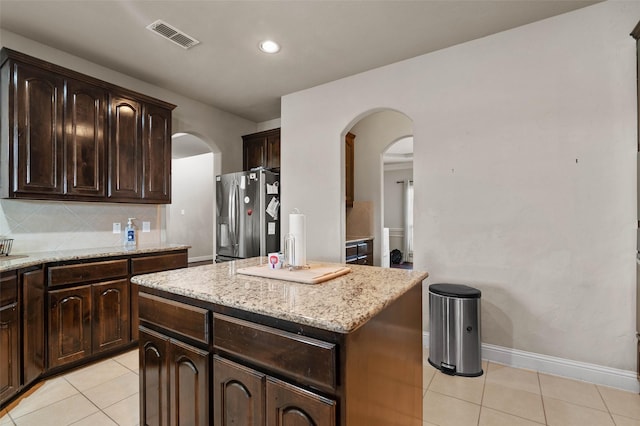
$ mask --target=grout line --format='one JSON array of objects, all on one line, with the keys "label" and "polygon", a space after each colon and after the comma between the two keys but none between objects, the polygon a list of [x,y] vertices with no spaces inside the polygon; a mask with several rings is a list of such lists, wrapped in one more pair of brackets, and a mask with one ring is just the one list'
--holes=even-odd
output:
[{"label": "grout line", "polygon": [[545,425],[548,425],[548,421],[547,416],[544,399],[541,383],[540,377],[540,373],[536,371],[536,377],[538,382],[542,407],[543,409],[543,413],[544,417]]}]

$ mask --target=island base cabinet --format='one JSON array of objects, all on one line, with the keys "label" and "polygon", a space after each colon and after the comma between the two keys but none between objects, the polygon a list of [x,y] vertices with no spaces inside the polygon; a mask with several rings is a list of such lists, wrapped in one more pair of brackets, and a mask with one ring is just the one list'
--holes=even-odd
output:
[{"label": "island base cabinet", "polygon": [[317,425],[330,426],[336,426],[336,402],[293,385],[269,376],[247,367],[222,358],[216,355],[214,359],[214,369],[213,406],[214,426],[313,426]]},{"label": "island base cabinet", "polygon": [[249,426],[265,426],[264,409],[264,391],[266,375],[249,368],[214,355],[214,367],[213,408],[214,426],[234,426],[238,425]]},{"label": "island base cabinet", "polygon": [[208,352],[170,338],[141,326],[139,336],[140,358],[140,387],[143,391],[140,403],[141,424],[150,426],[159,425],[170,425],[174,426],[185,425],[202,426],[209,425],[209,379],[210,373]]},{"label": "island base cabinet", "polygon": [[336,402],[274,378],[268,376],[266,384],[266,400],[267,426],[314,426],[318,425],[329,426],[335,426],[336,422]]},{"label": "island base cabinet", "polygon": [[141,395],[140,404],[141,425],[150,426],[168,425],[168,394],[169,390],[167,362],[168,358],[167,354],[169,338],[140,326],[139,337],[139,362],[140,370],[139,375]]}]

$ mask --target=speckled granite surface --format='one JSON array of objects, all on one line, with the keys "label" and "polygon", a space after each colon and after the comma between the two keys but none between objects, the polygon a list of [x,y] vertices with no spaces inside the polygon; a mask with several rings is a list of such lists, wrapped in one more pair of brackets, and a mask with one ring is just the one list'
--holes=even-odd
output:
[{"label": "speckled granite surface", "polygon": [[155,244],[151,245],[141,245],[133,249],[126,249],[122,246],[84,249],[66,250],[46,252],[39,252],[28,254],[17,254],[4,257],[0,257],[0,272],[8,271],[46,263],[71,260],[75,260],[137,254],[151,253],[161,251],[170,251],[183,250],[191,247],[187,245],[171,244]]},{"label": "speckled granite surface", "polygon": [[335,332],[348,333],[367,321],[382,309],[428,276],[426,272],[403,270],[355,265],[349,265],[353,272],[320,284],[304,284],[237,274],[236,269],[266,262],[266,258],[262,257],[136,276],[131,281],[140,285],[221,305],[278,318]]}]

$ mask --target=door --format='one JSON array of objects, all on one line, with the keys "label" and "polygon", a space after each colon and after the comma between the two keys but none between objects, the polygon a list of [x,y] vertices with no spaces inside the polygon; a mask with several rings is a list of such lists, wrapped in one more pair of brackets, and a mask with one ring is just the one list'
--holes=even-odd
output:
[{"label": "door", "polygon": [[252,257],[259,255],[259,237],[256,243],[254,238],[259,235],[259,212],[254,207],[255,199],[259,198],[258,187],[255,180],[251,180],[251,176],[258,176],[257,172],[240,172],[217,176],[216,181],[217,234],[216,255],[240,258]]},{"label": "door", "polygon": [[49,291],[49,367],[55,367],[73,361],[79,360],[91,354],[92,343],[91,334],[91,286],[87,285],[68,289]]},{"label": "door", "polygon": [[209,378],[209,353],[179,341],[170,339],[169,386],[171,425],[176,426],[186,425],[193,426],[204,426],[209,425],[209,403],[210,399]]},{"label": "door", "polygon": [[15,103],[13,134],[12,132],[14,162],[13,167],[13,192],[32,194],[60,194],[64,193],[63,170],[63,110],[64,82],[62,78],[45,71],[22,64],[15,64],[14,68],[16,84],[15,95],[19,101]]},{"label": "door", "polygon": [[142,128],[141,103],[123,96],[112,95],[110,101],[110,135],[108,156],[109,160],[109,177],[108,181],[109,191],[108,198],[119,199],[140,199],[142,190],[141,175],[142,177],[141,139]]},{"label": "door", "polygon": [[148,201],[171,203],[171,111],[152,105],[144,105],[144,123],[142,143],[143,171],[143,198]]},{"label": "door", "polygon": [[45,348],[44,311],[45,307],[44,284],[44,271],[41,269],[27,272],[22,274],[22,307],[23,313],[22,317],[23,325],[22,337],[23,359],[23,384],[28,384],[37,378],[44,372],[45,364],[45,358],[44,354]]},{"label": "door", "polygon": [[20,371],[19,360],[20,348],[18,347],[19,341],[19,335],[18,311],[17,302],[0,309],[0,403],[15,395],[19,388]]},{"label": "door", "polygon": [[119,280],[96,284],[92,284],[93,310],[92,346],[93,354],[114,347],[124,345],[130,341],[130,305],[129,282],[127,278]]},{"label": "door", "polygon": [[159,333],[140,327],[139,334],[140,393],[140,424],[147,426],[168,426],[168,397],[169,393],[168,370],[168,356],[169,338]]},{"label": "door", "polygon": [[90,197],[105,197],[105,177],[104,160],[106,140],[107,102],[107,95],[106,90],[70,79],[67,82],[67,88],[65,144],[67,159],[67,166],[66,177],[68,194]]},{"label": "door", "polygon": [[261,219],[264,214],[264,209],[261,204],[260,180],[261,172],[247,172],[240,176],[238,188],[239,192],[238,226],[238,252],[240,257],[247,258],[258,256],[261,254]]},{"label": "door", "polygon": [[329,426],[335,426],[336,422],[336,402],[274,378],[268,376],[266,387],[266,406],[267,426],[314,426],[318,425]]},{"label": "door", "polygon": [[216,356],[214,356],[213,413],[214,426],[233,426],[237,425],[250,426],[264,426],[264,397],[265,375],[252,369]]}]

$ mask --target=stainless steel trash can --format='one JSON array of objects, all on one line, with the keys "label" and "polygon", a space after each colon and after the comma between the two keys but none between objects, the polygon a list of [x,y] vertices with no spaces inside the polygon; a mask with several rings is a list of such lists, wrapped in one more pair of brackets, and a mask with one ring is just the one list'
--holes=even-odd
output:
[{"label": "stainless steel trash can", "polygon": [[429,310],[430,330],[429,363],[446,374],[473,377],[483,375],[481,357],[480,302],[481,294],[480,290],[465,285],[453,284],[431,284],[429,288]]}]

